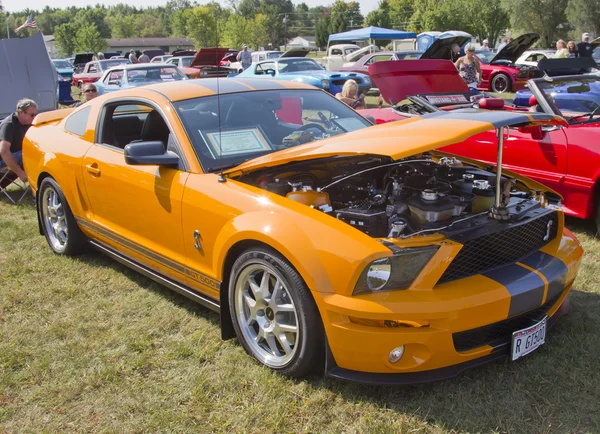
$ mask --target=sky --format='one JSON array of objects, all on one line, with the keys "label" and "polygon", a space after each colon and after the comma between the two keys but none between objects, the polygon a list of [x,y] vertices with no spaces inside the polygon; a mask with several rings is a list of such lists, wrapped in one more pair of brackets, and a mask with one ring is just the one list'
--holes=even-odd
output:
[{"label": "sky", "polygon": [[[2,0],[3,7],[9,12],[16,12],[21,11],[27,8],[37,10],[41,10],[47,5],[52,7],[63,8],[71,6],[79,6],[94,5],[98,3],[110,6],[120,3],[125,3],[129,5],[138,7],[147,6],[157,6],[166,4],[168,0],[50,0]],[[377,8],[379,0],[357,0],[361,7],[361,13],[365,16],[371,11]],[[328,5],[334,3],[334,0],[303,0],[310,7],[322,5]],[[294,5],[302,2],[299,0],[293,0]],[[225,5],[226,1],[222,0],[218,2]],[[202,0],[198,3],[204,3]]]}]

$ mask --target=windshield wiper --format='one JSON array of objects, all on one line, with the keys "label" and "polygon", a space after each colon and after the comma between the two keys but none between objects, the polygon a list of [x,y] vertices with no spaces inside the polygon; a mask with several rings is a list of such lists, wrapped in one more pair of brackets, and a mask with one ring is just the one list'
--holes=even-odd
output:
[{"label": "windshield wiper", "polygon": [[[218,172],[235,167],[243,163],[244,162],[241,163],[233,163],[225,165],[208,168],[207,171],[209,173],[213,173]],[[248,160],[243,161],[245,162],[246,161]]]}]

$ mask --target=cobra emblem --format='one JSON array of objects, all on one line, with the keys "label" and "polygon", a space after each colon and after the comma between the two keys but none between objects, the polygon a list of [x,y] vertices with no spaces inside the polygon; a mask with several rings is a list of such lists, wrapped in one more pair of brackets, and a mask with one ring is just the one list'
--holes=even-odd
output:
[{"label": "cobra emblem", "polygon": [[544,237],[543,236],[543,241],[548,241],[550,238],[551,233],[551,229],[553,225],[553,221],[551,219],[547,224],[546,233]]}]

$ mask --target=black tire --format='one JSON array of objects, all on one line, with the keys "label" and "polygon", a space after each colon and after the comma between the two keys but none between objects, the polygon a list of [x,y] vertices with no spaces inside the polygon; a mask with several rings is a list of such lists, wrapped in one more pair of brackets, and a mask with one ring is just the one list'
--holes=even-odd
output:
[{"label": "black tire", "polygon": [[492,91],[498,93],[510,92],[511,88],[511,81],[509,77],[505,74],[499,73],[492,78],[490,86]]},{"label": "black tire", "polygon": [[[50,247],[56,254],[69,256],[79,254],[85,252],[88,246],[87,238],[81,231],[72,213],[62,190],[56,181],[52,178],[48,177],[43,180],[38,191],[36,204],[41,227],[44,235]],[[60,207],[61,212],[54,211],[55,217],[52,216],[51,208],[56,208],[58,204]],[[53,220],[56,220],[55,227],[61,227],[66,230],[53,229]]]},{"label": "black tire", "polygon": [[[307,375],[317,369],[322,369],[324,362],[324,332],[320,316],[312,295],[301,277],[291,265],[277,252],[268,248],[257,247],[244,251],[233,264],[229,281],[228,298],[232,322],[238,339],[247,353],[261,363],[279,373],[294,378],[299,378]],[[245,290],[250,290],[249,276],[262,278],[261,269],[266,270],[268,275],[266,289],[272,298],[267,300]],[[247,318],[253,316],[245,302],[247,294],[254,298],[255,306],[262,306],[263,314],[256,313],[254,324]],[[272,350],[267,338],[262,339],[253,337],[269,335],[267,323],[273,328],[272,337],[275,341],[276,350]],[[297,334],[281,332],[286,328],[293,328],[294,318],[296,322]],[[278,310],[284,307],[289,310],[291,305],[294,313]],[[278,291],[274,290],[277,282],[281,283]],[[290,350],[286,353],[285,342]],[[277,351],[285,354],[278,356]],[[276,305],[273,309],[269,314],[269,309]],[[293,349],[290,343],[293,337]],[[259,322],[262,317],[263,325]]]}]

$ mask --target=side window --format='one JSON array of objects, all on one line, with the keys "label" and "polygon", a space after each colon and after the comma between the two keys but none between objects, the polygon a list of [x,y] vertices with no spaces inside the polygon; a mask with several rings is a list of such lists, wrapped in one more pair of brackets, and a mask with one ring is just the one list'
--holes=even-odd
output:
[{"label": "side window", "polygon": [[97,64],[91,64],[90,63],[88,72],[90,73],[94,73],[98,72]]},{"label": "side window", "polygon": [[120,70],[118,71],[114,71],[109,74],[107,78],[107,84],[110,85],[118,85],[120,82],[123,76],[123,72],[124,71]]},{"label": "side window", "polygon": [[72,114],[67,120],[65,126],[66,131],[70,132],[79,136],[83,136],[86,131],[86,127],[90,112],[91,112],[91,106]]},{"label": "side window", "polygon": [[265,62],[258,65],[257,66],[255,72],[256,75],[265,75],[267,70],[269,69],[276,70],[276,67],[274,62]]},{"label": "side window", "polygon": [[390,55],[376,55],[372,57],[366,62],[365,61],[365,65],[369,65],[376,62],[392,60],[392,56],[391,58]]},{"label": "side window", "polygon": [[172,58],[174,59],[170,59],[169,62],[177,66],[179,65],[179,59],[177,58]]},{"label": "side window", "polygon": [[342,55],[342,50],[340,49],[332,49],[331,51],[331,55]]}]

